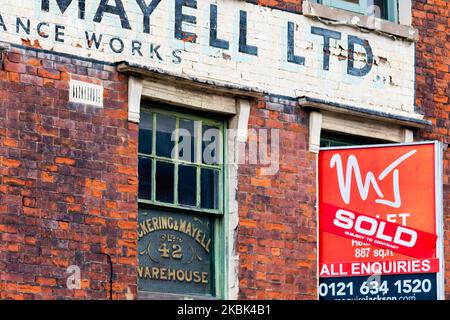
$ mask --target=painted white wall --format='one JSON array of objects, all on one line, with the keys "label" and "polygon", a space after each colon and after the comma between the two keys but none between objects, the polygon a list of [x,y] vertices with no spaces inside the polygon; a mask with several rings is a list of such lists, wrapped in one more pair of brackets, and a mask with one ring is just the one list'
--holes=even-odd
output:
[{"label": "painted white wall", "polygon": [[[123,0],[132,30],[121,29],[118,16],[106,13],[101,24],[92,22],[100,0],[87,1],[86,20],[79,20],[77,1],[73,1],[65,13],[61,14],[55,0],[50,0],[51,12],[41,12],[41,1],[18,0],[4,2],[0,11],[8,31],[0,27],[0,41],[20,44],[29,40],[33,43],[38,40],[43,49],[73,54],[109,62],[128,61],[159,69],[165,72],[226,84],[254,87],[271,94],[295,97],[303,95],[408,117],[422,118],[414,112],[414,44],[406,41],[394,40],[378,34],[362,32],[350,27],[328,25],[300,15],[250,4],[240,0],[198,0],[198,9],[184,8],[183,13],[197,16],[197,25],[184,24],[184,29],[198,33],[198,44],[186,43],[174,38],[174,0],[162,1],[151,16],[151,34],[143,34],[142,15],[136,1]],[[348,34],[367,39],[373,48],[376,64],[368,75],[362,78],[347,75],[346,53]],[[342,32],[342,41],[332,41],[330,71],[322,70],[323,49],[322,45],[323,39],[310,33],[311,25]],[[259,47],[259,57],[252,56],[238,52],[239,10],[246,10],[248,14],[248,43]],[[209,7],[211,3],[218,3],[218,37],[230,41],[230,50],[215,49],[209,46]],[[306,66],[300,66],[287,62],[287,21],[296,22],[296,54],[306,57]],[[31,19],[32,31],[30,36],[15,33],[16,16]],[[103,34],[102,48],[98,50],[87,48],[85,31]],[[120,36],[126,46],[123,54],[114,54],[109,47],[110,38]],[[131,44],[133,40],[143,41],[143,57],[131,56]],[[64,43],[54,42],[55,24],[65,25]],[[48,30],[49,38],[45,39],[38,35],[36,29],[37,24],[44,21],[50,23]],[[164,60],[150,59],[150,43],[161,46],[160,52]],[[182,63],[177,64],[173,62],[172,50],[181,50]]]}]

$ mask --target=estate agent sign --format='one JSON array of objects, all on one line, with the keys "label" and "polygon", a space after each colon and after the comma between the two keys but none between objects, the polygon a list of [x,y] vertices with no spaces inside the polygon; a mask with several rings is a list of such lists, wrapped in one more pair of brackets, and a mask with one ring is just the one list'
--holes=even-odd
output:
[{"label": "estate agent sign", "polygon": [[406,300],[435,299],[440,297],[442,283],[441,276],[442,266],[439,259],[442,247],[437,245],[442,241],[441,231],[442,225],[441,160],[440,145],[436,143],[419,143],[421,144],[377,146],[348,148],[326,148],[319,153],[319,190],[320,282],[319,291],[321,299],[402,299]]}]

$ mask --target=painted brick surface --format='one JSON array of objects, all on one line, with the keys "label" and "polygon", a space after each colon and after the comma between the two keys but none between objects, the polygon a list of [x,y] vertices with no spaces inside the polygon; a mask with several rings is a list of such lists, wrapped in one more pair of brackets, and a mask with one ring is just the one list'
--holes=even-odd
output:
[{"label": "painted brick surface", "polygon": [[[136,293],[136,276],[137,160],[137,126],[127,122],[127,83],[125,77],[116,73],[112,67],[35,51],[14,49],[7,56],[4,70],[0,72],[0,299],[47,299],[78,298],[107,299],[109,290],[109,265],[105,254],[109,254],[114,264],[114,298],[125,298],[125,293]],[[104,109],[68,103],[70,78],[103,84],[106,88]],[[67,290],[67,268],[73,265],[79,267],[81,272],[81,290]]]},{"label": "painted brick surface", "polygon": [[[122,28],[118,14],[105,13],[95,22],[99,1],[87,1],[84,19],[79,19],[79,11],[75,1],[62,14],[55,1],[50,1],[49,12],[41,11],[41,1],[9,2],[2,6],[1,12],[4,22],[4,28],[0,29],[0,40],[19,44],[30,43],[49,49],[67,53],[77,52],[77,54],[111,62],[125,60],[179,75],[230,85],[250,87],[272,94],[283,95],[291,97],[308,96],[359,107],[416,118],[421,118],[414,110],[414,45],[406,41],[396,40],[344,26],[337,29],[293,12],[278,10],[238,0],[220,0],[213,3],[217,5],[217,37],[228,43],[228,50],[210,46],[210,7],[213,2],[206,0],[196,0],[196,6],[183,7],[182,14],[192,16],[196,23],[182,22],[183,32],[189,33],[183,42],[175,38],[176,18],[176,1],[162,1],[151,14],[148,33],[144,32],[143,15],[136,1],[127,0],[118,2],[123,4]],[[362,77],[347,74],[349,50],[348,36],[356,36],[369,42],[372,48],[375,59],[370,73]],[[311,34],[311,26],[340,31],[342,40],[331,40],[329,70],[323,70],[323,37]],[[258,56],[240,52],[239,46],[240,42],[241,10],[247,13],[247,46],[257,46]],[[304,66],[288,61],[288,22],[293,23],[294,54],[305,58]],[[367,60],[366,54],[360,46],[356,46],[355,65],[362,68]],[[17,34],[17,16],[25,25],[30,17],[30,32],[28,35],[20,26]],[[299,10],[300,2],[286,1],[282,7],[294,11]],[[263,1],[264,5],[278,5],[281,1]],[[99,42],[98,49],[91,35],[95,32]],[[133,43],[140,43],[140,51],[133,51]],[[39,22],[49,23],[37,32]],[[65,34],[57,37],[56,32]],[[65,29],[58,28],[61,24]]]}]

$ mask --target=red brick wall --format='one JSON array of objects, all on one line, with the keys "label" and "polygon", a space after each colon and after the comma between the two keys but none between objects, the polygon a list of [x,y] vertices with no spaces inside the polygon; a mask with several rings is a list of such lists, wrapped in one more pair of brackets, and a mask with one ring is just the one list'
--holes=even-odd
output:
[{"label": "red brick wall", "polygon": [[[128,289],[134,294],[136,290],[136,277],[137,163],[137,126],[127,123],[127,83],[125,77],[116,73],[113,67],[72,58],[47,54],[30,50],[13,49],[8,55],[4,70],[0,73],[0,298],[28,299],[75,298],[107,299],[108,295],[109,266],[104,252],[110,255],[114,265],[114,298],[123,298]],[[104,109],[100,109],[68,103],[70,77],[87,81],[102,82],[106,89]],[[67,267],[73,265],[80,266],[82,289],[73,291],[66,289]]]},{"label": "red brick wall", "polygon": [[240,282],[240,299],[316,299],[317,278],[316,273],[317,246],[316,235],[316,213],[314,206],[316,201],[315,176],[316,165],[315,154],[308,152],[308,114],[298,108],[297,102],[274,98],[269,98],[265,101],[261,101],[252,108],[249,127],[253,129],[278,129],[280,134],[280,171],[274,176],[261,176],[261,167],[251,165],[241,166],[239,170],[239,225],[237,246],[240,258],[239,278]]},{"label": "red brick wall", "polygon": [[450,141],[449,126],[450,105],[449,101],[450,93],[450,13],[450,4],[447,0],[423,1],[414,1],[413,16],[413,25],[420,30],[420,39],[416,46],[416,104],[420,112],[424,114],[434,125],[418,133],[417,138],[425,140],[439,140],[445,144],[444,161],[444,214],[445,244],[446,270],[446,298],[450,300],[450,191],[450,151],[448,147]]}]

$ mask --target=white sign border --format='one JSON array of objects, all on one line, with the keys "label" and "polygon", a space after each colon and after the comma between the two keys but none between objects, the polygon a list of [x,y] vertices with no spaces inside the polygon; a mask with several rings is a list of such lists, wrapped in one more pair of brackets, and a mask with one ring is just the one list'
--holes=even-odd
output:
[{"label": "white sign border", "polygon": [[440,268],[437,274],[437,296],[438,300],[445,300],[445,271],[444,248],[444,227],[443,204],[443,144],[439,141],[434,142],[435,146],[435,179],[436,223],[436,230],[438,238],[437,243],[436,251],[436,255],[439,260],[439,264]]}]

